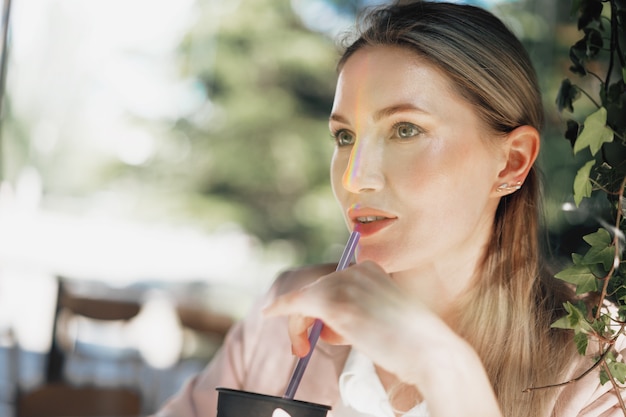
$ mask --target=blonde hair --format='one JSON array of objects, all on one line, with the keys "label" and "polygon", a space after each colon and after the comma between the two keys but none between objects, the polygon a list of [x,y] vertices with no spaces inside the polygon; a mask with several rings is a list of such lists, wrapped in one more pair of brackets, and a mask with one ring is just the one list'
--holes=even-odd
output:
[{"label": "blonde hair", "polygon": [[[550,416],[558,390],[537,390],[522,392],[525,388],[561,382],[576,354],[569,332],[549,328],[550,324],[562,314],[562,303],[573,296],[560,281],[541,271],[541,252],[538,244],[540,187],[537,169],[533,167],[520,190],[501,199],[493,226],[493,235],[474,285],[462,296],[451,324],[458,333],[471,343],[483,361],[505,417]],[[359,49],[367,45],[390,45],[408,48],[444,72],[459,96],[471,103],[486,127],[494,133],[503,135],[520,126],[529,125],[541,130],[543,123],[543,108],[537,78],[529,57],[520,41],[491,13],[473,6],[414,0],[371,10],[360,23],[359,37],[347,47],[339,62],[339,68]]]}]

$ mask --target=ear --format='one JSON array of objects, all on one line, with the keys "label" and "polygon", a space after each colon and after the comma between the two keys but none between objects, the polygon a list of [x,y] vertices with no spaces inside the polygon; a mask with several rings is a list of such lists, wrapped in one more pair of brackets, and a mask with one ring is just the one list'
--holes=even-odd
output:
[{"label": "ear", "polygon": [[499,173],[494,188],[494,193],[500,196],[512,193],[521,188],[526,178],[538,155],[540,147],[540,136],[538,131],[531,126],[525,125],[515,129],[506,136],[504,145],[505,162],[505,166]]}]

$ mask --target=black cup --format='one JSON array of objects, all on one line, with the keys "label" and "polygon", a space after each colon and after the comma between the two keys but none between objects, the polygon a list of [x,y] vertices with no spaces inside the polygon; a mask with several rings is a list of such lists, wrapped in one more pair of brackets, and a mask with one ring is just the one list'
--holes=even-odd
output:
[{"label": "black cup", "polygon": [[217,413],[217,417],[271,417],[276,409],[281,409],[288,413],[291,417],[326,417],[327,413],[331,408],[330,406],[262,394],[225,388],[217,388],[218,394]]}]

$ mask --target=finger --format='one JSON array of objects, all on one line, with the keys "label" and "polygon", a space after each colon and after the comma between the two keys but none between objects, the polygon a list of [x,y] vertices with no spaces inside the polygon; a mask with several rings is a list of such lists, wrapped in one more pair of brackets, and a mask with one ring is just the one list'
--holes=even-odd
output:
[{"label": "finger", "polygon": [[293,292],[282,295],[278,297],[269,304],[263,308],[262,312],[265,317],[274,317],[295,314],[294,306],[298,305],[298,297],[301,297],[300,291],[293,291]]},{"label": "finger", "polygon": [[291,343],[292,343],[292,351],[296,356],[301,357],[306,356],[310,349],[310,344],[308,338],[308,329],[314,324],[314,318],[306,317],[299,315],[294,315],[289,317],[288,324],[288,331]]}]

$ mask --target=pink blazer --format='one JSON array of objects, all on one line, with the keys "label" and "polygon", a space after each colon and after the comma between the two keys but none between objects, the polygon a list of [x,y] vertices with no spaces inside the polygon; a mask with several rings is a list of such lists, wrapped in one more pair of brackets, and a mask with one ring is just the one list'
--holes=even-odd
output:
[{"label": "pink blazer", "polygon": [[[225,387],[279,396],[284,394],[297,358],[291,352],[285,318],[264,319],[260,310],[277,296],[304,285],[335,270],[333,265],[305,267],[284,273],[274,282],[266,297],[258,302],[244,320],[233,326],[219,351],[203,372],[194,377],[152,417],[216,417],[217,387]],[[334,346],[319,340],[296,394],[295,399],[328,405],[334,408],[340,399],[338,385],[338,380],[350,350],[349,346]],[[610,382],[600,386],[597,370],[579,381],[561,388],[551,417],[624,417]],[[577,375],[590,365],[585,361],[573,375]],[[327,417],[333,417],[331,409]]]}]

